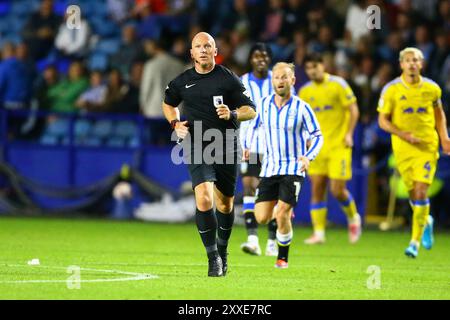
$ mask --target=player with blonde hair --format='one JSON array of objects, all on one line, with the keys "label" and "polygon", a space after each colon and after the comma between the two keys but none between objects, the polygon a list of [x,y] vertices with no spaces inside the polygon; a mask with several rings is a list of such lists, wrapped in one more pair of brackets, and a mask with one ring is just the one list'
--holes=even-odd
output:
[{"label": "player with blonde hair", "polygon": [[421,75],[424,59],[422,52],[418,49],[409,47],[400,52],[399,60],[402,73],[399,77],[386,84],[382,91],[378,106],[380,128],[392,134],[392,147],[398,170],[409,192],[411,206],[413,210],[412,235],[410,243],[404,253],[409,257],[416,258],[421,244],[427,249],[431,249],[433,242],[433,219],[430,213],[430,203],[427,193],[435,175],[439,153],[439,140],[445,154],[450,154],[450,140],[448,136],[446,119],[441,100],[441,89],[435,82]]}]

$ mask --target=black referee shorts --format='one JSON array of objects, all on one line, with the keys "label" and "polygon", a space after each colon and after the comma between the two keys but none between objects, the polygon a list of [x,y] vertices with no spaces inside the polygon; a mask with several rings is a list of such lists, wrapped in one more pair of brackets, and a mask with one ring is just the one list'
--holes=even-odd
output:
[{"label": "black referee shorts", "polygon": [[256,203],[260,202],[269,201],[276,201],[280,200],[293,206],[294,207],[296,206],[303,182],[305,177],[293,175],[276,175],[278,176],[266,177],[262,177],[256,191]]},{"label": "black referee shorts", "polygon": [[[252,159],[252,163],[248,163],[251,161],[243,161],[240,166],[240,175],[243,177],[254,177],[259,178],[259,176],[261,169],[261,156],[255,153],[250,154],[250,159]],[[255,161],[256,159],[256,163],[254,163]]]},{"label": "black referee shorts", "polygon": [[238,164],[234,163],[235,164],[189,164],[188,167],[189,171],[192,181],[192,186],[194,190],[197,185],[206,182],[214,182],[214,183],[218,190],[228,197],[231,197],[235,195],[238,168]]}]

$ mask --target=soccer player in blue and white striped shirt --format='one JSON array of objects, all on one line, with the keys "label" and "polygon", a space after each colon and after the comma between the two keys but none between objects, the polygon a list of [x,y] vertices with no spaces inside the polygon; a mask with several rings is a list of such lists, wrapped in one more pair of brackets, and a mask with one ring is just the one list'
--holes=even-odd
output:
[{"label": "soccer player in blue and white striped shirt", "polygon": [[[254,255],[261,255],[261,250],[258,237],[258,225],[254,214],[255,200],[255,192],[259,182],[259,176],[261,169],[261,160],[265,149],[264,134],[259,127],[254,130],[251,121],[241,122],[240,131],[240,138],[241,146],[245,149],[249,149],[250,153],[250,161],[242,161],[240,173],[242,178],[243,190],[244,194],[243,201],[243,213],[248,237],[246,242],[241,245],[241,249],[245,252]],[[273,92],[272,79],[272,73],[269,69],[271,62],[271,51],[269,46],[263,43],[255,43],[252,47],[249,54],[249,63],[251,66],[251,72],[245,74],[240,78],[243,84],[252,101],[257,105],[261,103],[264,97],[269,95]],[[268,239],[265,252],[265,256],[277,256],[278,252],[278,248],[276,242],[276,229],[277,231],[276,219],[272,219],[268,224]],[[246,146],[245,142],[249,127],[254,136],[251,145]]]},{"label": "soccer player in blue and white striped shirt", "polygon": [[[258,223],[268,223],[272,217],[274,207],[277,206],[275,213],[278,227],[276,235],[279,249],[277,260],[275,267],[280,268],[287,268],[289,246],[293,236],[291,220],[292,209],[296,206],[303,181],[310,162],[317,156],[323,144],[323,137],[317,120],[310,106],[299,98],[291,94],[291,89],[295,82],[294,65],[282,62],[276,64],[273,69],[272,82],[275,93],[264,98],[261,104],[257,104],[257,119],[254,123],[254,127],[261,126],[265,136],[266,148],[262,164],[262,169],[260,174],[261,180],[256,193],[255,215]],[[310,140],[310,148],[307,147],[307,140]],[[251,139],[251,134],[247,134],[247,139]],[[250,153],[246,152],[244,156],[248,157]]]}]

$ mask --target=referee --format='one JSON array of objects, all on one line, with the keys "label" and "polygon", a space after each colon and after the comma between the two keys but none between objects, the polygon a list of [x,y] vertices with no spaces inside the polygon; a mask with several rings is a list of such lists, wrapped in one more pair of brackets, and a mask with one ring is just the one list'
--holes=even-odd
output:
[{"label": "referee", "polygon": [[[255,108],[239,78],[229,70],[222,66],[214,64],[217,51],[215,41],[208,33],[200,32],[193,37],[191,51],[194,67],[187,70],[170,82],[165,91],[165,98],[162,106],[164,114],[179,138],[190,142],[191,137],[194,142],[185,144],[184,153],[194,155],[188,165],[196,200],[196,224],[207,253],[209,265],[208,270],[208,276],[215,277],[227,275],[227,247],[234,220],[234,210],[233,206],[239,155],[238,140],[236,131],[239,127],[239,122],[253,119],[256,115]],[[206,136],[210,136],[219,130],[221,134],[221,150],[215,152],[213,164],[205,158],[206,151],[210,150]],[[180,113],[177,106],[184,101],[183,111],[186,121],[180,121]],[[213,200],[217,210],[213,212]],[[199,142],[198,137],[206,137]],[[202,155],[200,161],[198,155]]]}]

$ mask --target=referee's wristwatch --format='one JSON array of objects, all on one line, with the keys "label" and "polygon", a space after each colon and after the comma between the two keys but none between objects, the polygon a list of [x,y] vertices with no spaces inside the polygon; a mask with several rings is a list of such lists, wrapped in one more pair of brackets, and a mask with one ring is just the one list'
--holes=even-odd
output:
[{"label": "referee's wristwatch", "polygon": [[238,117],[237,110],[232,110],[230,113],[230,120],[234,120],[232,119],[238,120]]},{"label": "referee's wristwatch", "polygon": [[180,120],[174,119],[176,120],[172,120],[170,123],[171,128],[174,130],[176,125]]}]

